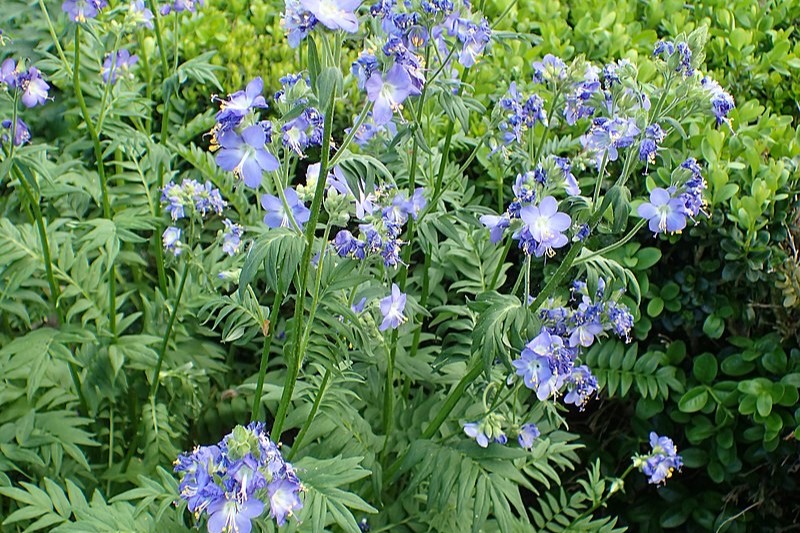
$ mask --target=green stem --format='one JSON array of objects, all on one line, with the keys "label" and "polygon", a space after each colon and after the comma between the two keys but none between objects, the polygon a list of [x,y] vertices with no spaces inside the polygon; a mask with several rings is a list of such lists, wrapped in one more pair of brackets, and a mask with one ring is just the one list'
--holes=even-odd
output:
[{"label": "green stem", "polygon": [[156,365],[153,371],[149,396],[151,400],[155,398],[159,386],[161,370],[178,311],[188,274],[190,263],[188,257],[185,261],[178,288],[174,304],[169,317],[167,325],[160,348]]},{"label": "green stem", "polygon": [[[566,529],[568,531],[581,520],[586,517],[591,515],[595,511],[599,508],[604,505],[613,494],[612,493],[608,493],[591,507],[576,517],[569,525]],[[628,467],[618,479],[621,483],[633,469],[633,465],[629,465]]]},{"label": "green stem", "polygon": [[624,238],[614,243],[599,250],[592,252],[586,256],[579,258],[574,261],[573,266],[577,266],[584,263],[597,256],[605,254],[619,248],[631,240],[635,235],[644,225],[647,221],[647,219],[640,220]]},{"label": "green stem", "polygon": [[506,245],[505,245],[500,259],[494,273],[489,286],[489,290],[494,290],[502,270],[503,265],[513,243],[513,239],[507,239]]},{"label": "green stem", "polygon": [[[154,31],[159,49],[162,73],[162,84],[169,76],[169,65],[162,32],[160,11],[155,0],[150,0],[149,6],[154,15]],[[153,237],[153,244],[160,291],[166,296],[167,290],[166,274],[164,264],[164,257],[161,239],[162,226],[159,222]],[[170,95],[164,92],[162,96],[164,103],[160,135],[160,142],[165,145],[168,135],[169,119],[171,102]],[[158,180],[158,191],[162,190],[164,186],[164,164],[160,161],[157,172]],[[161,204],[158,200],[155,205],[156,218],[159,219],[161,212]]]},{"label": "green stem", "polygon": [[263,347],[256,388],[251,411],[251,421],[256,421],[260,420],[261,403],[263,388],[273,336],[272,330],[276,323],[282,301],[282,294],[277,291],[269,317],[269,324],[270,330],[265,337]]},{"label": "green stem", "polygon": [[44,0],[39,0],[38,3],[47,23],[50,34],[58,55],[61,60],[68,75],[72,78],[73,72],[58,39],[51,19],[45,4]]},{"label": "green stem", "polygon": [[[440,190],[441,192],[443,178],[449,154],[451,143],[455,128],[455,121],[450,121],[448,127],[442,152],[440,164],[435,184],[434,197],[438,197]],[[457,93],[457,97],[461,97],[465,88],[466,80],[470,72],[470,68],[466,68],[463,73],[462,78],[462,82]]]},{"label": "green stem", "polygon": [[293,354],[287,359],[287,373],[283,390],[272,430],[273,439],[279,440],[300,370],[301,340],[303,334],[302,319],[305,312],[305,296],[317,222],[319,218],[326,181],[323,176],[327,176],[329,165],[330,149],[333,121],[335,95],[332,95],[324,116],[323,137],[319,176],[311,208],[310,218],[307,224],[305,233],[306,245],[299,266],[299,280],[293,316],[294,326],[294,344],[292,348]]},{"label": "green stem", "polygon": [[310,412],[300,431],[294,441],[291,449],[287,457],[287,460],[291,461],[294,457],[310,427],[315,417],[321,403],[322,398],[326,390],[331,374],[331,369],[327,367],[321,384],[316,396]]},{"label": "green stem", "polygon": [[330,159],[329,168],[333,168],[338,162],[345,152],[345,150],[351,143],[361,126],[364,122],[369,112],[372,108],[372,102],[367,102],[362,110],[361,114],[358,117],[354,125],[346,136],[331,160]]},{"label": "green stem", "polygon": [[[76,97],[93,144],[98,173],[100,181],[103,213],[105,219],[112,220],[108,189],[104,166],[103,153],[98,133],[90,116],[81,88],[80,63],[81,26],[77,25],[75,29],[75,50],[73,83]],[[114,262],[110,257],[108,274],[109,304],[109,325],[112,336],[115,340],[117,335],[116,320],[116,270]]]},{"label": "green stem", "polygon": [[[30,202],[33,211],[35,222],[40,239],[46,275],[50,291],[50,301],[59,320],[59,324],[66,324],[65,316],[63,310],[58,304],[61,294],[59,286],[55,279],[52,263],[52,257],[39,199],[34,197],[34,193],[17,167],[17,176]],[[79,402],[81,413],[88,416],[89,412],[88,404],[83,392],[80,378],[79,369],[75,363],[70,361],[68,366]]]}]

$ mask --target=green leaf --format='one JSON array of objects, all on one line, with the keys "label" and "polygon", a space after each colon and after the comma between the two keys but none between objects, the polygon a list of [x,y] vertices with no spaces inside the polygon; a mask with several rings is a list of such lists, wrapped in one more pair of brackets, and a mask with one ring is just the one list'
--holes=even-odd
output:
[{"label": "green leaf", "polygon": [[704,408],[708,400],[708,394],[706,386],[696,386],[685,393],[679,401],[678,406],[681,411],[687,413],[691,413],[699,411]]},{"label": "green leaf", "polygon": [[718,365],[715,356],[710,353],[704,353],[693,360],[693,376],[699,381],[704,384],[711,384],[717,375],[718,369]]},{"label": "green leaf", "polygon": [[267,285],[275,292],[285,293],[296,271],[302,257],[305,242],[301,234],[286,228],[278,228],[269,230],[257,238],[248,251],[240,276],[240,294],[242,294],[253,281],[258,271],[265,266],[265,270]]}]

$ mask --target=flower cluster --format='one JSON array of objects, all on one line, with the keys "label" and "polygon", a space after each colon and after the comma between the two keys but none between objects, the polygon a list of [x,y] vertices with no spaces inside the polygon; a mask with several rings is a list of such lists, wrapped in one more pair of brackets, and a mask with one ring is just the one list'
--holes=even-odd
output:
[{"label": "flower cluster", "polygon": [[90,19],[96,18],[100,11],[109,5],[106,0],[65,0],[62,4],[62,11],[66,13],[73,22],[83,23]]},{"label": "flower cluster", "polygon": [[358,237],[354,236],[349,230],[345,229],[338,232],[333,241],[333,245],[339,256],[363,260],[369,255],[380,254],[386,267],[397,266],[400,262],[400,253],[403,243],[399,238],[409,218],[416,220],[420,212],[427,204],[423,189],[418,187],[410,198],[402,190],[391,195],[393,189],[388,186],[377,188],[367,194],[364,190],[364,183],[360,182],[358,191],[353,191],[341,175],[337,176],[334,170],[334,175],[329,177],[330,188],[345,197],[354,201],[356,218],[366,222],[358,225]]},{"label": "flower cluster", "polygon": [[218,150],[216,161],[222,170],[230,171],[244,182],[247,187],[257,188],[261,185],[263,172],[270,172],[279,169],[279,160],[266,148],[272,141],[272,123],[268,121],[259,121],[255,114],[258,109],[264,109],[268,106],[262,94],[263,80],[259,76],[247,84],[246,90],[230,94],[227,99],[220,99],[220,110],[216,116],[216,123],[211,132],[211,151]]},{"label": "flower cluster", "polygon": [[42,78],[41,73],[35,66],[29,66],[25,72],[23,62],[17,63],[10,58],[4,61],[0,67],[0,84],[5,85],[10,91],[19,91],[21,101],[25,107],[32,108],[45,103],[48,98],[49,84]]},{"label": "flower cluster", "polygon": [[176,13],[181,13],[187,11],[191,13],[195,13],[198,7],[202,7],[204,4],[204,0],[175,0],[169,4],[169,2],[160,8],[160,12],[163,17],[173,12]]},{"label": "flower cluster", "polygon": [[545,309],[541,313],[543,324],[539,334],[526,345],[521,354],[512,364],[516,369],[516,374],[522,377],[525,386],[535,391],[538,398],[542,401],[557,395],[566,387],[565,403],[575,405],[582,409],[597,390],[597,381],[586,365],[576,365],[576,360],[582,349],[590,347],[598,337],[609,331],[629,341],[634,319],[627,306],[618,302],[621,292],[605,297],[605,282],[600,278],[597,291],[591,295],[585,282],[576,281],[573,285],[573,300],[578,305],[569,307],[557,306]]},{"label": "flower cluster", "polygon": [[[15,100],[18,98],[26,108],[32,108],[43,104],[47,101],[50,86],[42,77],[41,72],[35,67],[31,65],[25,71],[23,62],[18,63],[9,57],[0,66],[0,89],[4,88],[14,93]],[[15,120],[5,119],[0,123],[3,129],[9,130],[10,135],[4,133],[0,134],[0,143],[11,141],[14,146],[20,146],[30,141],[31,135],[29,127],[18,115]]]},{"label": "flower cluster", "polygon": [[[174,224],[180,219],[196,217],[200,221],[213,214],[221,215],[227,203],[222,197],[219,190],[208,181],[202,184],[192,179],[185,179],[179,184],[172,182],[166,185],[162,191],[161,201]],[[239,250],[244,229],[226,218],[223,222],[225,229],[222,235],[224,252],[233,255]],[[173,225],[166,228],[162,235],[163,247],[177,257],[186,245],[181,240],[183,232],[179,227]]]},{"label": "flower cluster", "polygon": [[117,80],[120,74],[128,76],[131,68],[138,62],[138,55],[131,55],[129,51],[124,48],[115,53],[113,52],[106,55],[102,69],[102,75],[104,82],[114,84]]},{"label": "flower cluster", "polygon": [[549,125],[547,115],[544,109],[544,102],[538,94],[533,94],[526,99],[518,91],[516,82],[511,82],[507,94],[499,101],[498,106],[501,111],[502,117],[499,127],[502,132],[502,143],[507,146],[513,142],[522,143],[525,131],[534,127],[536,123],[541,123],[545,126]]},{"label": "flower cluster", "polygon": [[182,476],[179,487],[181,498],[187,501],[189,510],[198,518],[204,513],[208,514],[208,533],[236,532],[241,533],[250,533],[253,519],[261,516],[267,502],[272,516],[280,526],[303,506],[299,495],[303,488],[292,466],[284,460],[277,445],[270,439],[263,423],[254,421],[246,427],[238,426],[217,445],[198,447],[190,453],[181,454],[175,462],[174,470]]},{"label": "flower cluster", "polygon": [[677,454],[677,448],[671,439],[667,437],[658,436],[655,432],[650,432],[649,437],[651,452],[647,455],[638,455],[634,456],[633,461],[634,467],[639,469],[647,476],[650,483],[655,484],[665,483],[666,479],[670,478],[675,470],[679,470],[683,465],[681,456]]},{"label": "flower cluster", "polygon": [[672,233],[681,231],[686,227],[686,217],[693,219],[701,212],[706,204],[703,191],[708,187],[702,175],[700,166],[694,158],[689,158],[681,164],[677,172],[673,176],[679,173],[686,174],[688,170],[689,177],[680,186],[672,185],[666,189],[659,187],[654,188],[650,194],[650,201],[642,203],[637,209],[637,213],[640,217],[648,220],[649,229],[655,234],[667,232]]},{"label": "flower cluster", "polygon": [[[504,445],[508,442],[508,438],[503,429],[506,417],[490,411],[484,418],[477,422],[471,422],[463,424],[463,429],[466,435],[475,439],[478,445],[485,448],[492,442]],[[540,436],[540,432],[536,425],[532,423],[527,423],[520,426],[512,428],[512,435],[516,432],[518,444],[521,448],[529,450],[532,449],[535,440]]]}]

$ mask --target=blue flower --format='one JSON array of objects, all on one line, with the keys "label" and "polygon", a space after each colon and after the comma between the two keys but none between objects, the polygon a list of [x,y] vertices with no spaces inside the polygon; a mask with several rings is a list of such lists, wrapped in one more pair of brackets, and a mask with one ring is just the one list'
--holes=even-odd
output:
[{"label": "blue flower", "polygon": [[483,448],[488,447],[488,444],[493,441],[503,445],[507,444],[507,437],[504,433],[501,426],[502,418],[496,414],[490,413],[481,421],[477,423],[465,423],[463,429],[466,435],[476,440],[477,444]]},{"label": "blue flower", "polygon": [[518,359],[511,362],[516,369],[516,374],[522,377],[525,386],[535,391],[539,399],[543,401],[554,395],[561,386],[562,380],[555,371],[555,364],[554,357],[558,355],[563,347],[563,340],[558,336],[549,334],[545,329],[540,334],[526,345]]},{"label": "blue flower", "polygon": [[220,135],[219,142],[221,148],[216,157],[216,162],[223,170],[231,171],[238,177],[244,180],[245,185],[251,188],[257,188],[261,185],[263,171],[274,171],[280,167],[277,158],[267,151],[265,146],[266,140],[266,133],[260,125],[253,125],[244,129],[241,136],[232,130],[226,131]]},{"label": "blue flower", "polygon": [[412,91],[412,81],[408,72],[398,62],[388,72],[385,78],[378,72],[373,73],[366,83],[366,88],[369,101],[374,102],[373,117],[376,125],[386,124],[392,120],[393,113],[401,108],[402,104]]},{"label": "blue flower", "polygon": [[351,309],[354,313],[358,314],[362,313],[364,309],[367,302],[367,298],[366,297],[362,297],[362,298],[359,302],[352,305],[351,304]]},{"label": "blue flower", "polygon": [[684,203],[678,198],[672,198],[669,192],[662,188],[654,188],[650,194],[650,202],[646,202],[640,205],[637,210],[637,214],[642,218],[649,220],[648,228],[656,234],[666,232],[676,232],[682,230],[686,225],[686,216],[684,213]]},{"label": "blue flower", "polygon": [[261,515],[264,509],[264,503],[255,498],[250,498],[240,503],[233,495],[232,499],[222,499],[218,500],[208,507],[208,511],[210,515],[208,522],[208,529],[209,533],[249,533],[252,528],[252,524],[251,520]]},{"label": "blue flower", "polygon": [[132,20],[136,25],[150,29],[154,29],[153,20],[154,16],[152,11],[145,6],[144,0],[133,0],[130,5],[129,10],[129,14]]},{"label": "blue flower", "polygon": [[518,440],[520,447],[528,450],[532,449],[535,440],[540,436],[540,432],[536,425],[532,423],[522,424],[518,434]]},{"label": "blue flower", "polygon": [[520,217],[525,224],[524,231],[527,232],[525,236],[521,236],[523,241],[529,236],[535,241],[536,245],[534,252],[538,258],[546,253],[549,257],[555,254],[554,250],[563,247],[568,243],[568,239],[562,232],[567,230],[571,224],[571,218],[567,214],[558,211],[558,203],[551,195],[541,199],[539,206],[527,205],[520,210]]},{"label": "blue flower", "polygon": [[458,34],[458,38],[464,44],[459,55],[459,62],[465,67],[470,67],[474,65],[477,59],[483,52],[486,46],[490,42],[491,36],[491,28],[487,20],[483,19],[479,25],[467,20],[463,25],[463,29]]},{"label": "blue flower", "polygon": [[[29,128],[26,123],[17,117],[15,126],[12,129],[12,121],[7,119],[2,121],[1,126],[6,129],[12,130],[13,140],[13,146],[20,146],[30,141],[31,135]],[[8,136],[4,134],[0,137],[0,141],[4,142],[8,142]]]},{"label": "blue flower", "polygon": [[591,373],[590,369],[585,365],[575,367],[566,379],[568,393],[564,397],[564,403],[575,405],[583,410],[586,404],[597,391],[597,380]]},{"label": "blue flower", "polygon": [[20,68],[12,58],[7,58],[0,66],[0,82],[6,84],[9,88],[14,89],[18,87],[20,72]]},{"label": "blue flower", "polygon": [[21,102],[28,108],[32,108],[38,105],[42,105],[47,101],[49,86],[42,78],[39,70],[35,67],[31,66],[25,74],[19,74],[17,81],[19,87],[22,91]]},{"label": "blue flower", "polygon": [[163,244],[165,249],[177,256],[182,252],[182,243],[180,242],[181,234],[181,229],[171,226],[166,228],[162,235]]},{"label": "blue flower", "polygon": [[681,167],[690,171],[691,175],[689,179],[683,184],[683,191],[679,197],[684,205],[683,212],[689,217],[693,219],[703,210],[706,205],[703,191],[707,189],[707,184],[702,174],[702,170],[694,158],[689,158],[681,164]]},{"label": "blue flower", "polygon": [[731,123],[727,116],[735,107],[735,103],[733,97],[728,93],[714,80],[708,77],[703,77],[701,81],[701,85],[705,90],[708,96],[712,112],[716,119],[717,125],[724,123]]},{"label": "blue flower", "polygon": [[365,89],[367,80],[378,70],[379,66],[378,60],[372,53],[362,52],[359,56],[357,60],[353,62],[351,69],[352,73],[356,78],[358,87],[361,90]]},{"label": "blue flower", "polygon": [[356,33],[358,30],[358,19],[354,12],[359,7],[361,0],[300,0],[300,4],[307,10],[315,16],[317,20],[329,29],[334,30],[340,29],[350,33]]},{"label": "blue flower", "polygon": [[649,433],[650,445],[652,449],[649,456],[634,458],[634,465],[639,467],[644,474],[648,477],[651,484],[665,483],[666,479],[670,478],[675,470],[679,470],[683,466],[682,457],[677,454],[677,448],[669,437],[660,437],[654,432]]},{"label": "blue flower", "polygon": [[299,482],[288,477],[287,478],[274,480],[268,485],[267,489],[270,502],[270,508],[272,517],[276,519],[278,525],[281,526],[285,524],[288,516],[292,516],[294,512],[302,507],[302,503],[299,497],[299,493],[301,489]]},{"label": "blue flower", "polygon": [[292,218],[301,230],[303,226],[310,219],[310,210],[300,200],[295,190],[288,186],[284,191],[287,206],[291,212],[291,219],[285,210],[284,205],[280,198],[274,195],[264,194],[261,198],[261,205],[267,212],[264,217],[264,221],[270,228],[289,227]]},{"label": "blue flower", "polygon": [[556,156],[552,156],[552,159],[557,168],[558,168],[563,172],[564,186],[566,191],[569,195],[576,196],[580,195],[581,191],[577,181],[571,170],[571,164],[569,159]]},{"label": "blue flower", "polygon": [[499,216],[495,215],[482,215],[480,218],[480,222],[490,230],[490,241],[495,244],[502,240],[505,229],[510,226],[510,220],[507,214]]},{"label": "blue flower", "polygon": [[172,12],[179,13],[186,11],[192,13],[196,12],[196,8],[203,5],[203,0],[175,0],[172,4],[167,3],[160,9],[160,13],[165,16]]},{"label": "blue flower", "polygon": [[658,123],[653,123],[645,128],[645,138],[640,146],[639,157],[640,161],[646,161],[649,163],[654,163],[656,154],[660,144],[666,136],[666,134]]},{"label": "blue flower", "polygon": [[396,284],[392,284],[392,293],[388,296],[380,300],[380,311],[383,316],[383,320],[379,328],[380,332],[389,329],[396,329],[408,319],[403,314],[406,303],[406,294],[402,293]]},{"label": "blue flower", "polygon": [[300,0],[285,0],[285,12],[282,20],[282,24],[288,32],[287,39],[291,48],[297,48],[302,40],[311,32],[318,22],[315,16],[303,6]]},{"label": "blue flower", "polygon": [[609,118],[602,117],[594,120],[590,131],[585,135],[581,137],[581,142],[586,150],[595,154],[598,169],[600,169],[604,155],[610,161],[616,161],[618,157],[618,149],[630,146],[634,143],[635,137],[641,132],[632,119],[627,119],[619,117]]},{"label": "blue flower", "polygon": [[309,146],[322,144],[322,137],[324,116],[313,107],[309,107],[304,110],[302,114],[287,122],[282,127],[283,136],[282,139],[283,144],[296,152],[300,157],[304,157],[304,151]]},{"label": "blue flower", "polygon": [[62,4],[62,9],[72,21],[82,23],[89,19],[94,19],[102,9],[108,5],[106,0],[65,0]]},{"label": "blue flower", "polygon": [[566,65],[561,59],[551,54],[547,54],[541,61],[534,62],[532,66],[534,70],[533,77],[534,82],[539,83],[543,83],[546,81],[557,81],[566,78]]},{"label": "blue flower", "polygon": [[264,97],[261,93],[263,89],[263,81],[261,77],[256,77],[248,83],[244,91],[240,90],[230,95],[227,100],[222,100],[220,104],[220,110],[215,117],[217,122],[233,126],[237,125],[246,114],[252,109],[259,108],[266,109],[268,106]]},{"label": "blue flower", "polygon": [[106,54],[102,69],[102,75],[104,82],[113,84],[117,81],[120,71],[124,74],[128,74],[132,66],[138,62],[138,55],[130,55],[129,51],[124,48],[115,53]]},{"label": "blue flower", "polygon": [[223,223],[225,226],[225,230],[223,233],[223,247],[222,245],[223,252],[231,256],[235,255],[238,252],[241,245],[241,240],[244,230],[242,226],[233,222],[228,219],[224,219]]}]

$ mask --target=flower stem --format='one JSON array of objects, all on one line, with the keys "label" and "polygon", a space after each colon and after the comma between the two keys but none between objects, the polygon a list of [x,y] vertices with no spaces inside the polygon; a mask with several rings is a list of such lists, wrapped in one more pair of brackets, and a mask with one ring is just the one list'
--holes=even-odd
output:
[{"label": "flower stem", "polygon": [[[63,310],[58,304],[61,294],[60,288],[55,279],[52,263],[52,257],[39,199],[35,197],[33,191],[20,171],[16,167],[18,179],[28,197],[33,212],[33,216],[40,239],[46,276],[50,290],[50,300],[60,324],[66,324],[65,316]],[[80,412],[85,415],[89,414],[88,404],[83,392],[78,367],[74,362],[69,361],[68,366],[80,405]]]},{"label": "flower stem", "polygon": [[303,334],[302,319],[305,312],[305,299],[316,228],[321,208],[326,181],[324,177],[328,173],[333,120],[335,95],[333,95],[324,114],[323,143],[321,151],[319,176],[311,208],[311,213],[305,233],[306,245],[299,266],[298,274],[299,280],[293,316],[294,325],[293,329],[294,343],[291,347],[292,354],[287,359],[287,372],[283,390],[271,433],[275,439],[279,440],[288,409],[300,370],[301,354],[301,341]]},{"label": "flower stem", "polygon": [[[81,88],[80,63],[81,26],[77,25],[75,29],[74,66],[73,84],[77,100],[93,144],[101,190],[101,196],[104,218],[112,220],[108,189],[103,158],[103,153],[98,133],[90,116]],[[108,277],[109,303],[109,326],[113,340],[117,337],[116,322],[116,270],[114,262],[110,257],[109,262]]]},{"label": "flower stem", "polygon": [[177,315],[180,303],[188,275],[190,264],[188,257],[184,264],[176,296],[174,304],[168,320],[167,327],[164,334],[160,348],[157,361],[152,375],[149,395],[151,399],[155,398],[159,386],[160,378],[160,374],[168,345]]},{"label": "flower stem", "polygon": [[293,443],[287,458],[290,462],[294,457],[310,427],[315,417],[321,403],[322,398],[326,390],[331,374],[331,369],[327,367],[321,384],[316,396],[310,412],[305,422]]},{"label": "flower stem", "polygon": [[58,55],[61,60],[68,75],[72,77],[73,73],[70,64],[67,60],[64,52],[57,37],[52,21],[50,17],[44,0],[39,0],[38,3],[47,23],[49,31]]},{"label": "flower stem", "polygon": [[502,253],[488,288],[490,290],[495,290],[503,265],[513,243],[513,239],[507,238],[507,241],[505,245]]},{"label": "flower stem", "polygon": [[264,339],[262,354],[255,393],[252,406],[251,415],[251,421],[256,421],[260,420],[261,403],[263,387],[265,378],[271,345],[273,337],[273,328],[276,323],[283,297],[281,293],[277,291],[269,317],[269,327],[270,329]]},{"label": "flower stem", "polygon": [[641,219],[631,230],[627,235],[620,240],[599,250],[592,252],[588,255],[577,259],[574,261],[573,266],[577,266],[584,263],[597,256],[605,254],[619,248],[631,240],[635,235],[644,225],[647,221],[647,219]]}]

